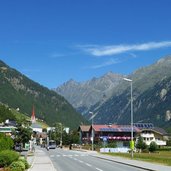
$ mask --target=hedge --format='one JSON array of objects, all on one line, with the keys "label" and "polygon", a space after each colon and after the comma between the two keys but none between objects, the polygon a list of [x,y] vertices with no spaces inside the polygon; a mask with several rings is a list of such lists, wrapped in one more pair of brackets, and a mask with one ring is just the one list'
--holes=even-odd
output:
[{"label": "hedge", "polygon": [[0,134],[0,151],[5,150],[9,150],[13,148],[14,143],[11,137],[6,136],[2,134]]},{"label": "hedge", "polygon": [[25,170],[25,166],[23,162],[21,161],[15,161],[11,163],[10,167],[10,171],[24,171]]},{"label": "hedge", "polygon": [[18,160],[19,158],[19,154],[17,152],[9,150],[3,150],[5,151],[1,151],[0,154],[0,167],[4,167],[8,166],[13,162]]}]

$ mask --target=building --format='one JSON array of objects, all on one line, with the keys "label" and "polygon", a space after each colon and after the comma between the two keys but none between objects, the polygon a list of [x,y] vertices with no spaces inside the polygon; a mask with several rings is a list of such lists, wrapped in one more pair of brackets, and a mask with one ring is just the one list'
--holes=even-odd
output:
[{"label": "building", "polygon": [[82,125],[80,126],[79,126],[78,130],[80,139],[80,143],[82,144],[86,144],[90,143],[90,127],[92,126],[88,125]]},{"label": "building", "polygon": [[34,123],[36,122],[35,114],[34,107],[34,105],[32,109],[31,122]]},{"label": "building", "polygon": [[[106,142],[110,143],[111,142],[115,142],[118,148],[119,147],[129,147],[129,143],[131,139],[131,126],[129,125],[118,125],[112,124],[110,125],[91,125],[93,126],[87,125],[81,125],[78,129],[80,137],[80,143],[83,144],[90,144],[92,135],[93,135],[93,139],[95,144],[101,142]],[[137,123],[139,124],[134,124],[133,131],[133,135],[135,143],[137,141],[139,136],[143,137],[144,142],[149,146],[152,141],[156,142],[157,145],[162,146],[166,145],[166,142],[167,134],[162,128],[154,127],[153,124],[149,123]]]},{"label": "building", "polygon": [[10,120],[8,119],[4,122],[6,123],[1,123],[0,126],[0,133],[5,133],[3,134],[7,135],[11,136],[13,131],[16,129],[16,121]]},{"label": "building", "polygon": [[34,105],[32,109],[31,121],[32,125],[31,123],[31,127],[33,131],[33,132],[37,132],[41,133],[42,131],[42,126],[40,124],[36,123],[36,119],[35,114]]},{"label": "building", "polygon": [[155,126],[151,123],[135,123],[134,126],[138,127],[141,131],[140,135],[143,139],[144,142],[148,145],[150,145],[151,142],[155,142],[158,146],[164,146],[166,145],[166,141],[168,138],[167,133],[164,129],[157,127],[153,127]]},{"label": "building", "polygon": [[41,125],[36,123],[32,123],[31,125],[31,129],[32,127],[33,132],[37,132],[41,133],[42,131],[42,126]]},{"label": "building", "polygon": [[[129,146],[129,142],[131,139],[131,126],[129,125],[118,125],[112,124],[110,125],[96,125],[88,126],[84,125],[80,126],[78,130],[80,135],[80,142],[86,144],[91,142],[91,138],[93,133],[93,137],[94,143],[105,142],[111,143],[109,142],[115,142],[118,147],[127,147]],[[135,137],[140,133],[140,129],[139,129],[135,127],[133,129],[134,138]]]}]

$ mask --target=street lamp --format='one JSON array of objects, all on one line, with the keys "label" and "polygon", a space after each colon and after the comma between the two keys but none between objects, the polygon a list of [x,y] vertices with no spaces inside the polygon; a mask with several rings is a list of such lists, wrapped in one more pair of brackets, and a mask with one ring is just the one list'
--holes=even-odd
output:
[{"label": "street lamp", "polygon": [[92,152],[94,149],[94,140],[93,127],[93,119],[94,117],[93,112],[90,112],[88,113],[93,115],[91,116],[92,122],[92,129],[91,133],[92,135],[91,139],[92,143]]},{"label": "street lamp", "polygon": [[127,78],[123,78],[124,80],[130,82],[131,84],[131,141],[130,145],[131,149],[131,156],[133,159],[133,150],[134,146],[133,135],[133,101],[132,88],[132,80]]},{"label": "street lamp", "polygon": [[63,131],[62,127],[62,123],[60,123],[61,127],[61,131],[60,144],[61,149],[62,147],[62,131]]}]

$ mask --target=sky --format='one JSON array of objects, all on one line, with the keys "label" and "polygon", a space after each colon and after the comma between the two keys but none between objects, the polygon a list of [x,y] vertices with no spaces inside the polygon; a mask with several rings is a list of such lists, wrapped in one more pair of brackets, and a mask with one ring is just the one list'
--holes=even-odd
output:
[{"label": "sky", "polygon": [[42,85],[50,89],[58,87],[68,80],[73,79],[79,82],[86,81],[94,77],[99,77],[108,72],[123,74],[130,74],[139,68],[153,64],[160,58],[171,54],[171,0],[0,0],[0,60],[4,61],[9,66],[16,69],[23,74]]}]

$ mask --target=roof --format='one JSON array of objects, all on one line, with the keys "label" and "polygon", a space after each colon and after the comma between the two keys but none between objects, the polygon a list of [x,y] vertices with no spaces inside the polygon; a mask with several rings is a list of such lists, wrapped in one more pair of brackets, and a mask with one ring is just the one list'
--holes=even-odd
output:
[{"label": "roof", "polygon": [[155,127],[154,128],[148,129],[149,128],[143,129],[141,130],[148,130],[153,131],[162,135],[168,135],[168,134],[163,128]]},{"label": "roof", "polygon": [[89,125],[82,125],[79,127],[79,131],[80,130],[83,132],[89,132],[91,126]]},{"label": "roof", "polygon": [[31,126],[33,128],[42,128],[42,126],[41,125],[36,123],[32,123]]},{"label": "roof", "polygon": [[[93,129],[97,132],[131,132],[131,126],[129,125],[117,125],[114,124],[110,125],[93,125]],[[134,127],[133,130],[135,132],[140,132],[140,129],[136,127]]]}]

